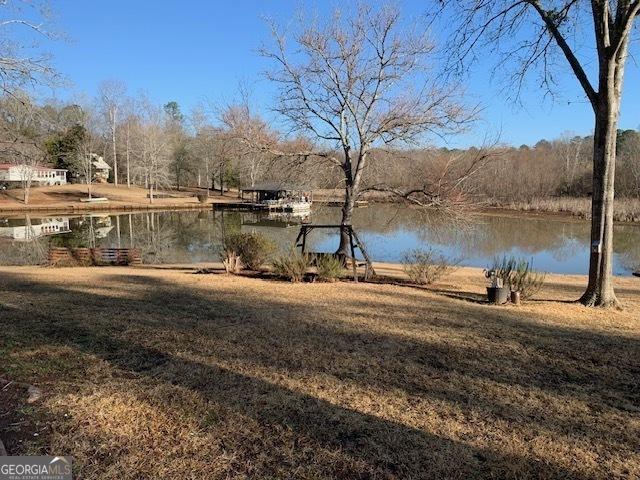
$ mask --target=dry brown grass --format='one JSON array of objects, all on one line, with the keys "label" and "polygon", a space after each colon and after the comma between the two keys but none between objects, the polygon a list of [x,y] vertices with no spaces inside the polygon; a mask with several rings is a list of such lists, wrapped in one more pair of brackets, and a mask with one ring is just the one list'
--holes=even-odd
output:
[{"label": "dry brown grass", "polygon": [[[553,275],[537,300],[519,307],[494,307],[475,302],[483,291],[483,279],[479,270],[460,268],[435,290],[404,286],[361,284],[296,284],[222,275],[193,275],[190,270],[113,267],[54,269],[27,267],[0,267],[0,376],[37,384],[46,394],[29,415],[40,415],[51,427],[36,442],[8,446],[10,453],[73,454],[78,478],[637,478],[640,474],[640,280],[633,278],[617,279],[619,295],[628,308],[622,312],[592,310],[561,301],[578,297],[584,278]],[[377,266],[383,274],[399,274],[401,266]]]},{"label": "dry brown grass", "polygon": [[[490,206],[512,210],[527,212],[561,213],[576,216],[583,218],[590,218],[591,212],[591,198],[581,198],[563,197],[561,198],[555,198],[535,199],[530,201],[512,202],[500,202],[498,201],[490,202]],[[616,200],[614,207],[614,220],[621,222],[640,222],[640,199],[634,198],[622,198]]]}]

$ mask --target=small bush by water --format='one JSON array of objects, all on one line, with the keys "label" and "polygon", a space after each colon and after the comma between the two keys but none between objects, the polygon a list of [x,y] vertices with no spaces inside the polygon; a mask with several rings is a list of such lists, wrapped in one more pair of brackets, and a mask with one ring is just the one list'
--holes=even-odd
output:
[{"label": "small bush by water", "polygon": [[251,270],[258,270],[267,262],[276,250],[276,245],[274,241],[259,233],[235,233],[225,237],[221,258],[224,261],[232,256],[240,257],[243,266]]},{"label": "small bush by water", "polygon": [[299,282],[303,280],[308,268],[312,265],[312,260],[310,256],[306,254],[301,254],[294,251],[289,254],[280,256],[273,260],[273,270],[276,275],[288,279],[292,282]]},{"label": "small bush by water", "polygon": [[453,269],[458,262],[452,262],[447,258],[439,253],[431,249],[413,249],[403,254],[402,261],[404,271],[414,283],[424,285],[436,282]]},{"label": "small bush by water", "polygon": [[333,255],[321,255],[316,258],[317,277],[321,281],[332,282],[339,278],[342,274],[344,270],[344,266],[342,261]]}]

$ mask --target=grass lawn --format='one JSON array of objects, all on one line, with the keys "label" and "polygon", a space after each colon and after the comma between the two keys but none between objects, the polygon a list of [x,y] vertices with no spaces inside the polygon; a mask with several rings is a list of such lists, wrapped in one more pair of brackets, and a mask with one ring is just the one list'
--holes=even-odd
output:
[{"label": "grass lawn", "polygon": [[[83,184],[67,184],[65,185],[38,187],[34,186],[30,190],[28,206],[23,203],[23,190],[18,188],[0,191],[0,211],[17,212],[40,208],[57,209],[64,211],[68,208],[97,210],[104,209],[116,209],[120,207],[136,207],[145,208],[149,206],[148,190],[139,186],[133,186],[106,184],[92,184],[92,197],[107,197],[107,202],[89,204],[80,200],[87,198],[87,186]],[[184,188],[179,191],[172,191],[172,198],[154,198],[153,207],[182,207],[197,208],[202,206],[194,195],[203,191],[196,188]],[[238,202],[237,192],[226,192],[223,197],[212,191],[208,203]],[[153,193],[158,196],[158,191]]]},{"label": "grass lawn", "polygon": [[[493,307],[473,301],[484,287],[480,271],[460,268],[436,292],[407,286],[341,283],[329,284],[298,284],[223,275],[195,275],[184,269],[0,267],[0,393],[0,433],[10,454],[50,453],[74,456],[76,478],[310,478],[638,478],[640,474],[640,279],[618,279],[618,293],[627,308],[622,312],[592,310],[560,301],[577,298],[585,280],[579,277],[549,276],[550,284],[535,301],[519,307]],[[29,405],[19,393],[20,382],[37,385],[44,395]]]}]

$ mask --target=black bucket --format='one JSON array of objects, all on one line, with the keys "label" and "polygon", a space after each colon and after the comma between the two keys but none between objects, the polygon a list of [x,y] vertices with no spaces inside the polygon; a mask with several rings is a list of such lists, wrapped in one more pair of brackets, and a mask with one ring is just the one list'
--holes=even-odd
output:
[{"label": "black bucket", "polygon": [[509,299],[510,293],[510,287],[506,286],[507,287],[487,287],[487,299],[490,304],[502,304],[506,303]]}]

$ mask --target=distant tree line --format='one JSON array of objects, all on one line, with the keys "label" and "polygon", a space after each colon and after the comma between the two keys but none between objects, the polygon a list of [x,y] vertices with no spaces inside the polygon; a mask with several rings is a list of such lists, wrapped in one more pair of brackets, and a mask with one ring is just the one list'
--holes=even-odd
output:
[{"label": "distant tree line", "polygon": [[[298,153],[313,142],[302,138],[288,139],[268,127],[265,121],[252,113],[247,100],[218,109],[210,109],[200,106],[186,116],[176,101],[170,101],[163,105],[153,105],[144,95],[134,99],[125,95],[117,99],[119,115],[115,125],[115,147],[109,107],[99,97],[84,104],[52,102],[37,103],[23,91],[0,97],[0,162],[21,162],[68,169],[71,179],[85,177],[87,155],[94,153],[104,157],[113,168],[111,182],[118,168],[120,184],[166,189],[202,188],[211,191],[248,188],[259,182],[277,181],[315,188],[340,188],[342,172],[334,164],[310,161]],[[565,134],[557,139],[540,141],[533,146],[507,147],[492,147],[493,156],[464,181],[463,192],[477,201],[507,202],[566,196],[585,197],[591,194],[593,138]],[[405,188],[418,187],[424,179],[441,184],[462,178],[466,169],[473,165],[480,150],[473,147],[466,149],[428,148],[411,150],[391,149],[371,149],[371,173],[364,179],[362,188],[365,192],[382,183],[389,187]],[[640,131],[620,130],[617,139],[616,195],[620,197],[640,197]],[[239,136],[261,137],[260,149],[239,140]],[[274,147],[265,151],[265,143]]]},{"label": "distant tree line", "polygon": [[[544,198],[569,196],[574,197],[586,197],[592,195],[593,155],[593,137],[589,136],[583,137],[566,134],[557,139],[540,141],[533,146],[508,147],[503,149],[469,181],[468,188],[481,198],[496,202],[527,201]],[[636,198],[640,197],[640,132],[635,130],[620,130],[617,139],[616,197]],[[418,157],[428,155],[447,157],[453,155],[468,156],[470,151],[443,150],[433,153],[424,153]]]}]

